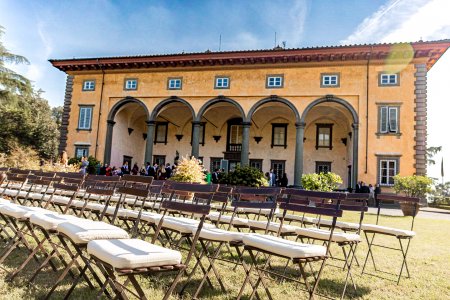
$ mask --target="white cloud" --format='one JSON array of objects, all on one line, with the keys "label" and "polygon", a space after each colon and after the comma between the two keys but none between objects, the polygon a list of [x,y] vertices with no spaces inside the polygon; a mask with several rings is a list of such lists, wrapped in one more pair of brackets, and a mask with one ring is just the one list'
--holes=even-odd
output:
[{"label": "white cloud", "polygon": [[[341,42],[343,44],[393,42],[446,39],[450,38],[450,19],[448,15],[450,11],[450,1],[446,0],[392,0],[364,20],[351,35]],[[450,51],[446,52],[427,75],[428,81],[428,146],[443,146],[443,151],[436,156],[436,161],[440,162],[442,156],[450,157],[450,139],[447,138],[446,123],[450,109],[450,86],[447,81],[450,76]],[[434,177],[440,177],[440,163],[428,168],[428,175]],[[446,167],[450,166],[450,159],[443,162]]]}]

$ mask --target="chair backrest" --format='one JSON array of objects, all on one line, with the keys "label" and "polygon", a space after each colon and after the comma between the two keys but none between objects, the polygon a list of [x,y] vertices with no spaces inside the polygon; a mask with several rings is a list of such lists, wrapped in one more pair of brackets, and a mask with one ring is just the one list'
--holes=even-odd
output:
[{"label": "chair backrest", "polygon": [[3,173],[7,173],[9,171],[9,167],[0,167],[0,172]]},{"label": "chair backrest", "polygon": [[16,168],[12,168],[9,171],[9,173],[16,174],[18,174],[28,175],[32,172],[29,170],[24,170]]},{"label": "chair backrest", "polygon": [[54,177],[56,176],[56,172],[47,172],[38,170],[36,171],[32,171],[32,175],[33,174],[37,176],[46,177]]},{"label": "chair backrest", "polygon": [[378,224],[381,210],[381,203],[384,201],[390,201],[398,203],[401,205],[406,205],[411,207],[411,213],[404,216],[411,216],[412,218],[411,226],[411,230],[413,230],[415,217],[418,212],[419,208],[419,206],[420,198],[416,197],[402,196],[395,194],[378,194],[377,197],[378,202],[377,211],[377,217],[376,224]]},{"label": "chair backrest", "polygon": [[56,176],[64,178],[84,179],[86,176],[85,174],[73,172],[56,172]]},{"label": "chair backrest", "polygon": [[51,204],[54,197],[55,196],[62,196],[69,197],[69,200],[65,207],[63,211],[64,215],[67,212],[70,207],[71,204],[75,199],[78,193],[80,186],[80,185],[75,184],[71,184],[56,182],[58,183],[53,183],[52,188],[53,186],[53,191],[50,196],[44,208],[46,208]]},{"label": "chair backrest", "polygon": [[123,175],[121,180],[124,181],[132,183],[144,183],[142,184],[152,185],[152,183],[154,179],[152,176],[148,176],[132,175],[126,174],[124,175]]}]

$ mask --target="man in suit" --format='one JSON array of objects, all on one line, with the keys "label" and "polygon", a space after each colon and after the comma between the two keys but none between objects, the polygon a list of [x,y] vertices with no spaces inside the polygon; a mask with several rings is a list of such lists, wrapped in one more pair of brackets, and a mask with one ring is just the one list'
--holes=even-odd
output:
[{"label": "man in suit", "polygon": [[212,175],[211,179],[213,184],[218,184],[219,182],[219,169],[215,169],[215,170],[212,174]]}]

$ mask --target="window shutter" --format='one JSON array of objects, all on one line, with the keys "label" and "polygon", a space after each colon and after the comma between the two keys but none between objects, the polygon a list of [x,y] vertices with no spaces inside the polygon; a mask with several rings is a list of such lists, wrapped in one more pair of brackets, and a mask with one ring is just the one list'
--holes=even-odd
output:
[{"label": "window shutter", "polygon": [[86,115],[85,124],[85,128],[90,129],[91,120],[92,112],[92,108],[86,108]]},{"label": "window shutter", "polygon": [[78,125],[80,129],[83,129],[84,127],[85,112],[85,108],[81,107],[83,108],[80,108],[79,124],[80,125]]},{"label": "window shutter", "polygon": [[389,107],[389,131],[392,132],[397,132],[398,130],[397,111],[397,107]]},{"label": "window shutter", "polygon": [[380,132],[382,133],[386,133],[388,130],[387,126],[388,112],[388,108],[384,106],[380,108]]}]

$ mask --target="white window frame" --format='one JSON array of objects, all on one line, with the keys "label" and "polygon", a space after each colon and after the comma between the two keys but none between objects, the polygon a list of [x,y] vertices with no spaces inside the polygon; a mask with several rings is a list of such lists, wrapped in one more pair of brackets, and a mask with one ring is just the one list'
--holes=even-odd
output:
[{"label": "white window frame", "polygon": [[215,80],[215,88],[218,89],[228,89],[230,86],[230,81],[229,77],[216,77]]},{"label": "white window frame", "polygon": [[80,106],[79,109],[79,116],[78,129],[81,130],[91,130],[92,122],[92,118],[93,106]]},{"label": "white window frame", "polygon": [[[397,106],[380,106],[379,121],[379,132],[384,134],[395,133],[399,133],[399,107]],[[385,117],[382,116],[384,115]]]},{"label": "white window frame", "polygon": [[[393,186],[394,184],[394,182],[390,183],[389,182],[391,178],[398,174],[398,159],[391,159],[388,158],[384,159],[379,159],[379,175],[378,173],[379,179],[379,184],[383,186]],[[382,166],[383,162],[386,162],[386,181],[384,184],[383,180],[383,176],[382,174],[383,169]],[[392,169],[389,166],[392,161],[394,164],[394,174],[395,175],[391,176],[389,171]]]},{"label": "white window frame", "polygon": [[125,90],[137,90],[137,88],[138,84],[137,79],[125,79],[125,84],[124,86]]},{"label": "white window frame", "polygon": [[[391,86],[398,85],[398,76],[400,76],[396,73],[381,73],[380,76],[380,85],[385,86]],[[394,82],[391,82],[391,79],[394,78]]]},{"label": "white window frame", "polygon": [[169,78],[168,81],[168,89],[171,90],[181,90],[182,88],[182,78]]},{"label": "white window frame", "polygon": [[[337,74],[326,74],[322,75],[322,86],[325,87],[335,87],[339,86],[339,75]],[[328,83],[325,82],[328,81]],[[334,81],[334,83],[331,82]]]},{"label": "white window frame", "polygon": [[95,89],[95,80],[85,80],[83,83],[83,85],[82,90],[85,91],[94,91]]},{"label": "white window frame", "polygon": [[284,76],[282,75],[268,75],[267,78],[266,83],[266,87],[269,88],[282,88],[284,85]]},{"label": "white window frame", "polygon": [[[75,149],[75,156],[76,158],[80,158],[84,156],[87,157],[89,156],[89,146],[76,146]],[[80,155],[78,155],[79,150],[80,151],[84,152]]]}]

